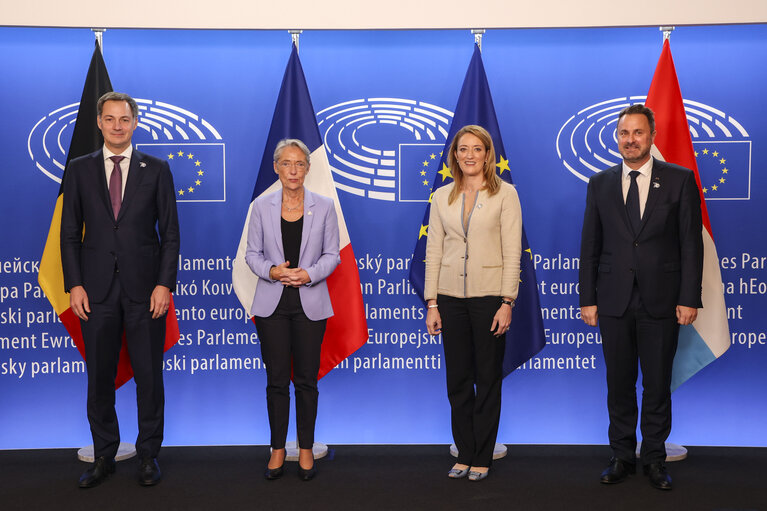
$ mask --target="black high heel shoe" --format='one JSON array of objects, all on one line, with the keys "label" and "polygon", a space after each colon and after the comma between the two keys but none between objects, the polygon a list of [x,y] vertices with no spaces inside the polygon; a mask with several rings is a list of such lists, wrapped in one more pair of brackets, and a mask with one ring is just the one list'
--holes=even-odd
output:
[{"label": "black high heel shoe", "polygon": [[311,469],[304,469],[299,464],[298,470],[298,474],[299,478],[303,481],[309,481],[313,479],[316,474],[316,469],[313,465]]},{"label": "black high heel shoe", "polygon": [[268,480],[275,480],[281,478],[284,472],[283,470],[284,462],[283,465],[274,469],[271,469],[267,467],[264,473],[264,477]]}]

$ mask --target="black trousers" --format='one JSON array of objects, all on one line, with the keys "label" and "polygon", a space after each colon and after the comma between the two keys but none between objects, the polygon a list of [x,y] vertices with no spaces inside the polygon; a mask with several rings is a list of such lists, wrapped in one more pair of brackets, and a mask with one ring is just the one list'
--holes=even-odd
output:
[{"label": "black trousers", "polygon": [[286,288],[274,313],[268,317],[255,317],[257,331],[260,339],[262,358],[266,366],[267,379],[266,396],[271,435],[271,448],[276,449],[284,448],[288,429],[290,398],[289,387],[292,367],[296,406],[296,419],[299,448],[312,449],[314,442],[314,433],[318,403],[318,393],[317,380],[320,364],[321,345],[325,330],[326,320],[312,321],[304,314],[297,289]]},{"label": "black trousers", "polygon": [[614,457],[634,463],[637,441],[636,432],[638,411],[637,404],[636,384],[638,373],[638,361],[642,372],[642,397],[640,429],[642,434],[641,460],[644,465],[664,461],[666,457],[665,442],[671,432],[671,393],[670,389],[673,361],[677,346],[679,327],[675,315],[658,319],[648,314],[641,301],[636,284],[627,310],[621,317],[599,316],[599,323],[602,336],[607,378],[607,400],[610,423],[608,433]]},{"label": "black trousers", "polygon": [[502,367],[505,348],[505,336],[495,337],[490,330],[494,316],[500,306],[500,297],[456,298],[439,294],[437,299],[442,323],[442,334],[445,359],[448,398],[451,406],[451,422],[454,441],[458,450],[458,463],[480,467],[490,467],[499,425],[501,405]]},{"label": "black trousers", "polygon": [[115,380],[124,331],[136,385],[138,420],[138,436],[136,440],[136,449],[139,457],[156,457],[162,444],[164,427],[164,407],[163,360],[165,333],[165,315],[153,320],[149,301],[133,302],[123,293],[119,279],[115,274],[109,293],[103,302],[90,304],[91,311],[87,321],[80,320],[85,349],[88,378],[87,411],[94,444],[94,456],[112,458],[116,455],[120,440],[118,420],[115,410]]}]

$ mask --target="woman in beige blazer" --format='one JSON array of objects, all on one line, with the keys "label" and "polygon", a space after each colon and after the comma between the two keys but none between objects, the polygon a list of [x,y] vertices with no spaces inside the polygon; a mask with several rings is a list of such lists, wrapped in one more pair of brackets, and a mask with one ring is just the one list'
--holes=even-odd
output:
[{"label": "woman in beige blazer", "polygon": [[458,450],[458,461],[448,473],[451,478],[468,477],[472,482],[481,480],[488,476],[500,418],[503,355],[505,350],[505,336],[510,324],[519,281],[522,224],[520,203],[515,188],[496,175],[495,152],[490,134],[481,126],[469,125],[458,131],[450,145],[448,161],[454,182],[437,190],[433,195],[428,231],[424,293],[428,308],[426,322],[430,335],[442,334],[453,437]]}]

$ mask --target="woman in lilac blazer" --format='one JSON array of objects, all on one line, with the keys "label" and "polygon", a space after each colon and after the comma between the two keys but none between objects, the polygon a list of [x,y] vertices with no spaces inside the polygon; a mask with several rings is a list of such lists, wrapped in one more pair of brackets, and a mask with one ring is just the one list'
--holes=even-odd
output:
[{"label": "woman in lilac blazer", "polygon": [[326,279],[340,262],[338,221],[332,199],[311,192],[302,185],[310,167],[310,152],[304,143],[296,139],[284,139],[277,144],[274,154],[274,168],[282,185],[277,191],[259,197],[254,203],[249,221],[246,262],[259,278],[251,311],[254,316],[267,374],[267,404],[271,433],[272,452],[264,476],[271,481],[283,475],[290,402],[289,386],[292,368],[296,402],[296,415],[299,450],[299,478],[309,481],[316,474],[312,450],[318,398],[317,379],[319,370],[321,345],[327,318],[333,315]]}]

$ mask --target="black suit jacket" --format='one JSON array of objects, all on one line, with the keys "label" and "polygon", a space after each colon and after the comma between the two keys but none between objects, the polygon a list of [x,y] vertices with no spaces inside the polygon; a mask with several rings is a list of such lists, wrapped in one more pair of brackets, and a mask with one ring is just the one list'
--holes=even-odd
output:
[{"label": "black suit jacket", "polygon": [[179,242],[179,230],[173,179],[167,162],[133,150],[121,208],[117,220],[113,214],[107,185],[102,149],[94,153],[72,160],[65,172],[61,226],[61,255],[66,292],[81,284],[88,294],[89,301],[98,303],[105,298],[115,275],[119,277],[124,291],[132,301],[148,301],[155,286],[159,284],[175,290]]},{"label": "black suit jacket", "polygon": [[648,196],[639,233],[633,233],[623,198],[621,182],[622,165],[616,166],[593,176],[589,180],[581,243],[580,270],[580,306],[597,305],[599,315],[621,316],[629,304],[635,277],[637,282],[641,299],[647,311],[654,317],[667,317],[675,314],[676,304],[700,309],[703,256],[700,197],[693,172],[682,167],[655,160],[653,165]]}]

